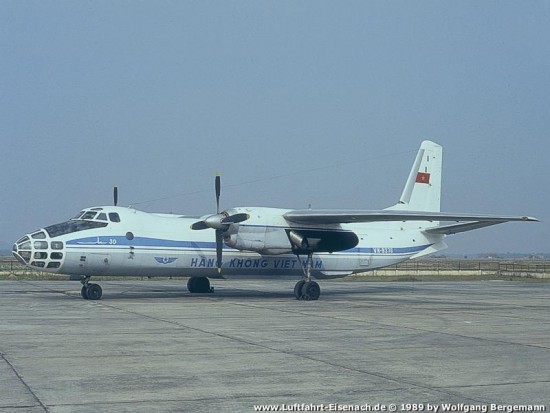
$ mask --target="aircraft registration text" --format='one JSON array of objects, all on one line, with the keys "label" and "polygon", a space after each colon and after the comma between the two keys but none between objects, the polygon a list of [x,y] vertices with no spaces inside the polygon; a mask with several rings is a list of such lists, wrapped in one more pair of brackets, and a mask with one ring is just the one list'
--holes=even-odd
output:
[{"label": "aircraft registration text", "polygon": [[381,254],[393,254],[393,248],[391,247],[374,247],[373,250],[374,253]]}]

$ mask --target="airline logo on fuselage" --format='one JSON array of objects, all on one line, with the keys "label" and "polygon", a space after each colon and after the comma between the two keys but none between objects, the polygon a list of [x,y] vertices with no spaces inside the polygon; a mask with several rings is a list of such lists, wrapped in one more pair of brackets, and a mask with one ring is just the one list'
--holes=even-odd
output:
[{"label": "airline logo on fuselage", "polygon": [[154,257],[157,262],[161,264],[169,264],[174,262],[178,259],[175,257]]}]

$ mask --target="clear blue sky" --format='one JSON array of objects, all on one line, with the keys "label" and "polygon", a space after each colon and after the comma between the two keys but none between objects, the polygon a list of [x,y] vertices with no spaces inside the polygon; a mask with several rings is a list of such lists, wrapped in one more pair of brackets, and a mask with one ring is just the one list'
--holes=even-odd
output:
[{"label": "clear blue sky", "polygon": [[[550,3],[546,1],[144,1],[40,1],[0,0],[0,125],[1,153],[0,246],[8,246],[23,233],[69,218],[84,206],[111,204],[112,184],[120,186],[120,203],[148,211],[202,214],[214,211],[213,178],[216,171],[223,172],[222,207],[250,205],[290,207],[381,209],[397,202],[419,144],[427,138],[444,146],[443,209],[450,212],[529,214],[549,222],[550,72]],[[509,224],[450,237],[448,253],[472,253],[478,251],[550,252],[550,226],[547,222],[536,224]]]}]

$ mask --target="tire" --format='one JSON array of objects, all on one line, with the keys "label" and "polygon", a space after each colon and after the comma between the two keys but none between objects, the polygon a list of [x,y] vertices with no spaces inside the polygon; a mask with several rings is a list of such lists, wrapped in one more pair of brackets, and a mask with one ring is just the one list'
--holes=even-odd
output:
[{"label": "tire", "polygon": [[83,286],[81,289],[81,295],[83,299],[88,299],[87,290],[87,286]]},{"label": "tire", "polygon": [[97,284],[89,284],[86,292],[88,299],[93,300],[98,300],[101,298],[102,294],[102,288]]},{"label": "tire", "polygon": [[305,283],[305,281],[303,280],[297,282],[294,288],[294,294],[297,300],[301,300],[302,298],[302,289]]},{"label": "tire", "polygon": [[195,283],[195,289],[197,293],[209,293],[210,291],[210,282],[208,278],[204,277],[197,277]]},{"label": "tire", "polygon": [[196,292],[195,289],[195,284],[196,277],[191,277],[190,279],[189,277],[187,284],[187,288],[190,293],[192,293]]},{"label": "tire", "polygon": [[315,282],[313,281],[309,281],[311,282],[305,282],[302,288],[302,295],[304,300],[318,300],[318,299],[320,295],[320,289],[319,285]]},{"label": "tire", "polygon": [[209,279],[206,277],[192,277],[188,280],[187,285],[187,287],[190,293],[209,293],[211,292],[210,283]]}]

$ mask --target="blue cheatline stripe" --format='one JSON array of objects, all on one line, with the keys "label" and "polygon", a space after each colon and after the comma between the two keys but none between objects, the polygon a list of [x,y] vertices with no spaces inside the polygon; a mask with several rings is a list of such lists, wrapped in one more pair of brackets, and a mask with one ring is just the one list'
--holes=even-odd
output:
[{"label": "blue cheatline stripe", "polygon": [[71,240],[66,242],[66,246],[123,246],[146,247],[158,247],[181,248],[196,248],[200,249],[205,248],[215,248],[216,246],[215,242],[185,241],[181,241],[141,237],[136,237],[132,240],[128,240],[125,236],[101,236],[97,237],[89,237]]},{"label": "blue cheatline stripe", "polygon": [[[108,247],[114,249],[131,246],[135,247],[148,248],[172,248],[213,249],[217,248],[215,242],[189,241],[179,241],[153,238],[143,237],[136,237],[132,240],[128,240],[125,236],[100,236],[98,237],[89,237],[70,240],[66,242],[67,248],[85,247],[94,248],[99,248]],[[342,251],[338,251],[338,253],[364,253],[385,255],[414,253],[421,251],[429,247],[434,244],[427,244],[425,245],[406,247],[390,247],[386,248],[366,247],[358,247]],[[234,249],[224,244],[224,249]]]}]

